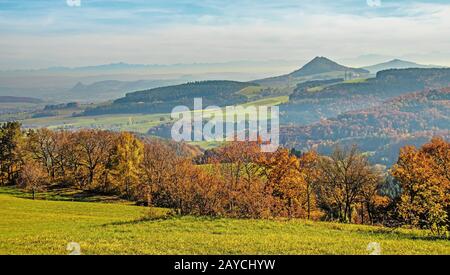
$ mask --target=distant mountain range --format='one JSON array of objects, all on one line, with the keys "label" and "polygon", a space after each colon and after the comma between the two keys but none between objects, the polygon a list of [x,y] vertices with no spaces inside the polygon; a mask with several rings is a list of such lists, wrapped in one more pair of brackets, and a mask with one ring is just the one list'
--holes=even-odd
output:
[{"label": "distant mountain range", "polygon": [[209,71],[212,72],[237,72],[244,71],[249,72],[256,71],[260,68],[280,68],[293,67],[300,61],[296,60],[277,60],[257,61],[244,60],[240,61],[236,61],[211,63],[191,63],[169,64],[133,64],[122,62],[113,63],[88,66],[72,67],[67,67],[61,66],[37,69],[29,69],[2,71],[0,73],[6,74],[9,73],[20,73],[27,74],[31,73],[40,74],[59,73],[63,74],[72,73],[86,73],[91,74],[95,73],[108,74],[120,72],[135,72],[144,71],[148,73],[156,73],[160,74],[175,73],[187,74],[200,72],[204,73]]},{"label": "distant mountain range", "polygon": [[[427,68],[436,66],[421,65],[416,63],[397,59],[387,62],[361,68],[353,68],[341,65],[325,57],[316,57],[299,69],[285,75],[254,81],[252,82],[265,86],[279,88],[285,86],[294,86],[298,83],[308,82],[312,80],[330,80],[338,78],[343,80],[348,79],[366,77],[371,73],[373,74],[383,70],[409,68]],[[127,93],[140,90],[146,90],[166,86],[182,84],[196,79],[191,79],[187,77],[171,79],[126,81],[112,80],[99,81],[86,85],[80,82],[68,91],[71,98],[82,100],[84,98],[96,98],[113,99],[124,96]],[[158,65],[137,65],[122,63],[70,69],[68,68],[62,68],[66,70],[117,70],[127,68],[149,68],[158,67]],[[212,80],[216,79],[205,75],[203,80]],[[294,89],[288,89],[284,94],[289,94]],[[208,66],[205,64],[196,64],[196,66]],[[165,66],[159,65],[162,69]],[[181,67],[186,65],[176,65]]]},{"label": "distant mountain range", "polygon": [[[36,97],[57,103],[72,101],[89,102],[97,102],[112,100],[123,96],[128,92],[184,83],[191,81],[216,80],[249,81],[256,79],[254,82],[266,87],[278,89],[280,94],[287,95],[293,91],[298,83],[315,80],[366,78],[381,70],[397,68],[418,68],[439,67],[418,64],[413,62],[396,60],[369,66],[360,69],[342,65],[325,57],[317,57],[295,71],[296,64],[302,63],[298,60],[246,61],[237,61],[218,63],[203,63],[162,65],[130,64],[122,62],[109,64],[80,67],[55,67],[44,69],[30,70],[0,71],[0,96]],[[366,60],[380,60],[382,56],[379,57]],[[282,74],[290,71],[292,73]]]},{"label": "distant mountain range", "polygon": [[[92,102],[97,103],[115,99],[123,96],[128,92],[184,83],[192,81],[219,80],[248,81],[280,74],[283,72],[292,70],[303,61],[293,60],[269,60],[267,61],[237,61],[218,63],[202,63],[162,65],[130,64],[121,62],[109,64],[80,67],[56,67],[41,69],[18,70],[0,71],[0,96],[10,96],[35,97],[56,103],[62,103],[70,101],[78,101],[86,103]],[[83,85],[74,88],[80,81]]]},{"label": "distant mountain range", "polygon": [[393,59],[393,60],[386,62],[370,66],[369,66],[362,68],[371,72],[369,73],[375,74],[379,72],[380,71],[391,69],[396,69],[417,68],[441,68],[441,66],[429,65],[424,65],[413,62],[401,60],[399,59]]},{"label": "distant mountain range", "polygon": [[39,99],[35,98],[28,97],[24,97],[6,96],[0,96],[0,103],[31,103],[36,104],[43,103],[43,101]]},{"label": "distant mountain range", "polygon": [[71,98],[80,98],[78,99],[88,98],[94,96],[97,98],[104,98],[104,101],[111,100],[122,97],[127,93],[140,90],[149,89],[165,86],[181,84],[187,81],[184,79],[169,79],[167,80],[148,80],[128,81],[108,80],[96,82],[86,85],[81,82],[79,82],[72,88],[69,91]]},{"label": "distant mountain range", "polygon": [[[246,95],[250,94],[254,95],[260,93],[262,97],[285,95],[290,95],[290,101],[285,110],[289,113],[284,118],[292,119],[289,114],[296,114],[296,108],[299,100],[301,107],[305,107],[305,100],[319,100],[316,104],[306,103],[318,108],[308,114],[300,115],[294,115],[294,122],[298,122],[297,118],[311,117],[303,122],[315,121],[323,116],[328,117],[336,115],[342,112],[373,105],[385,99],[406,93],[418,91],[428,88],[440,88],[450,86],[450,69],[391,69],[378,72],[376,78],[370,78],[369,70],[358,68],[353,68],[341,65],[325,57],[316,57],[299,69],[285,75],[249,82],[223,81],[203,81],[171,86],[170,81],[137,81],[133,82],[105,81],[99,82],[89,85],[79,83],[70,91],[84,97],[88,97],[94,94],[104,93],[106,99],[108,94],[116,94],[127,91],[127,95],[114,101],[114,103],[87,110],[85,115],[92,115],[114,113],[152,113],[169,112],[174,106],[181,105],[190,106],[193,102],[194,97],[201,97],[206,100],[205,104],[221,106],[238,104],[247,102],[251,99]],[[384,68],[417,66],[419,64],[398,60],[367,67],[374,70]],[[336,102],[340,102],[340,106],[335,106]],[[245,93],[240,91],[245,88]]]},{"label": "distant mountain range", "polygon": [[[267,72],[274,71],[278,71],[284,68],[293,68],[300,62],[305,62],[297,59],[285,60],[254,61],[247,60],[211,63],[191,63],[169,64],[133,64],[122,62],[87,66],[73,67],[58,66],[46,68],[34,69],[4,70],[0,71],[1,75],[16,74],[50,75],[57,74],[62,74],[66,75],[75,73],[80,74],[84,73],[90,75],[97,74],[133,73],[142,72],[163,74],[172,73],[176,73],[185,74],[203,72],[254,72],[262,70]],[[408,58],[397,58],[389,56],[377,55],[372,54],[354,58],[338,59],[343,63],[356,63],[361,66],[353,66],[355,67],[341,65],[337,62],[326,57],[318,56],[299,69],[289,74],[296,77],[305,76],[335,71],[342,71],[349,70],[364,73],[362,70],[370,69],[371,73],[385,69],[402,68],[416,68],[443,67],[435,65],[424,65],[409,61]],[[272,67],[275,70],[267,70]],[[377,64],[375,65],[366,65],[368,64]],[[359,67],[363,69],[355,69]]]}]

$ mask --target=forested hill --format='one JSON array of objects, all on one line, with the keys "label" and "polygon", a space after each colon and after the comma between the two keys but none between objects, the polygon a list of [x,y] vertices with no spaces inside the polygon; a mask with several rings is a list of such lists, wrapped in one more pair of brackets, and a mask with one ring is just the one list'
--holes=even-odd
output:
[{"label": "forested hill", "polygon": [[192,82],[184,84],[157,88],[148,90],[140,91],[127,94],[126,97],[116,100],[115,103],[146,102],[171,101],[186,99],[191,99],[197,97],[201,97],[213,99],[216,98],[221,98],[225,99],[235,97],[235,93],[247,87],[255,84],[231,81],[202,81],[200,82]]},{"label": "forested hill", "polygon": [[398,150],[402,145],[410,143],[420,145],[421,141],[425,141],[435,135],[450,137],[450,88],[437,89],[404,95],[386,101],[380,106],[363,110],[344,113],[334,118],[327,119],[307,126],[285,127],[281,128],[281,140],[283,144],[300,149],[315,147],[322,153],[327,153],[337,144],[358,144],[362,151],[375,152],[371,157],[374,162],[390,165],[397,158]]},{"label": "forested hill", "polygon": [[302,77],[319,74],[331,72],[337,72],[337,71],[350,73],[361,74],[366,74],[370,72],[364,69],[352,68],[341,65],[325,57],[317,57],[305,65],[300,69],[291,73],[290,76],[295,77]]},{"label": "forested hill", "polygon": [[450,86],[450,69],[446,68],[438,69],[434,68],[430,69],[416,68],[412,69],[394,69],[378,72],[376,78],[358,81],[346,82],[324,87],[318,87],[313,90],[299,86],[290,97],[291,100],[307,99],[344,98],[349,98],[357,96],[374,96],[382,98],[386,98],[393,97],[407,93],[421,91],[425,89],[437,89]]},{"label": "forested hill", "polygon": [[124,97],[116,100],[110,105],[106,105],[86,110],[84,114],[91,115],[122,113],[151,113],[170,112],[174,106],[183,105],[193,108],[194,98],[202,98],[204,107],[211,105],[221,106],[232,105],[247,102],[248,98],[239,92],[245,88],[253,86],[260,86],[257,84],[244,82],[228,81],[202,81],[200,82],[192,82],[184,84],[157,88],[129,93]]},{"label": "forested hill", "polygon": [[256,80],[253,82],[269,87],[274,87],[283,88],[290,87],[294,88],[297,83],[313,80],[324,80],[340,78],[357,78],[369,75],[369,71],[363,69],[353,68],[341,65],[325,57],[316,57],[299,69],[288,74],[264,79]]}]

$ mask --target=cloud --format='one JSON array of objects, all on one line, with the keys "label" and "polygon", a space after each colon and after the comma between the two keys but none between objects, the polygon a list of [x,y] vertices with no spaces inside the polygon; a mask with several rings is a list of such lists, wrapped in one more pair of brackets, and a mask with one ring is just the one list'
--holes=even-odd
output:
[{"label": "cloud", "polygon": [[[243,0],[237,1],[200,1],[176,0],[168,2],[151,1],[155,5],[147,5],[148,1],[135,0],[114,2],[116,6],[106,7],[104,1],[84,2],[80,9],[62,8],[48,9],[38,8],[28,16],[24,16],[24,11],[0,11],[0,59],[3,66],[8,68],[28,62],[30,67],[42,67],[62,65],[75,66],[123,61],[133,63],[173,63],[218,62],[237,60],[261,60],[276,59],[305,60],[318,55],[326,55],[332,58],[345,58],[370,53],[388,56],[421,55],[431,52],[446,53],[450,47],[450,40],[441,38],[450,36],[450,4],[406,2],[387,2],[377,9],[370,8],[362,0],[321,1],[322,6],[311,1],[285,0],[275,2],[263,0],[257,1]],[[449,54],[443,54],[440,64],[450,65]]]}]

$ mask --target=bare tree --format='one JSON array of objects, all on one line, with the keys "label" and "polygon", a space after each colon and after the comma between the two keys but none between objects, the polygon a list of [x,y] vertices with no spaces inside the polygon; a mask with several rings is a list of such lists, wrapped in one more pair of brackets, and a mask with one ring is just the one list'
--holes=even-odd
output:
[{"label": "bare tree", "polygon": [[112,137],[112,134],[106,131],[88,130],[83,130],[78,132],[75,138],[77,146],[78,144],[80,157],[79,162],[87,171],[87,177],[81,185],[89,185],[93,184],[96,179],[97,174],[100,174],[99,170],[103,168],[102,166],[106,161],[113,148],[114,144]]},{"label": "bare tree", "polygon": [[155,139],[153,140],[147,140],[144,144],[144,149],[143,160],[141,165],[143,174],[142,183],[148,205],[152,204],[154,194],[158,194],[158,196],[164,196],[163,193],[165,193],[164,187],[169,185],[176,166],[177,157],[175,151],[163,142]]},{"label": "bare tree", "polygon": [[26,190],[30,191],[32,194],[33,201],[37,192],[40,192],[45,190],[48,184],[48,178],[47,174],[45,170],[39,163],[32,161],[27,161],[24,165],[22,170],[20,174],[20,185]]},{"label": "bare tree", "polygon": [[350,150],[346,151],[337,146],[331,157],[322,157],[319,161],[320,177],[318,181],[318,194],[321,205],[328,213],[331,218],[337,217],[341,222],[351,222],[354,206],[361,198],[364,189],[368,189],[369,186],[377,186],[381,179],[380,173],[374,167],[370,165],[368,161],[362,154],[359,153],[355,145]]}]

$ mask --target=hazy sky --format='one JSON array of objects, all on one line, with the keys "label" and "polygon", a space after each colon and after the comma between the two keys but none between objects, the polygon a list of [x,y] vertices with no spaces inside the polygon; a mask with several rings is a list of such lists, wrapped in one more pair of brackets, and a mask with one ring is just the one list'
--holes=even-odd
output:
[{"label": "hazy sky", "polygon": [[76,0],[0,0],[0,69],[34,68],[56,66],[80,66],[118,62],[156,64],[207,62],[221,62],[241,60],[269,60],[287,59],[304,60],[320,55],[341,59],[370,54],[413,58],[420,62],[450,65],[450,0],[433,1],[345,0],[317,0],[313,1],[291,0]]}]

